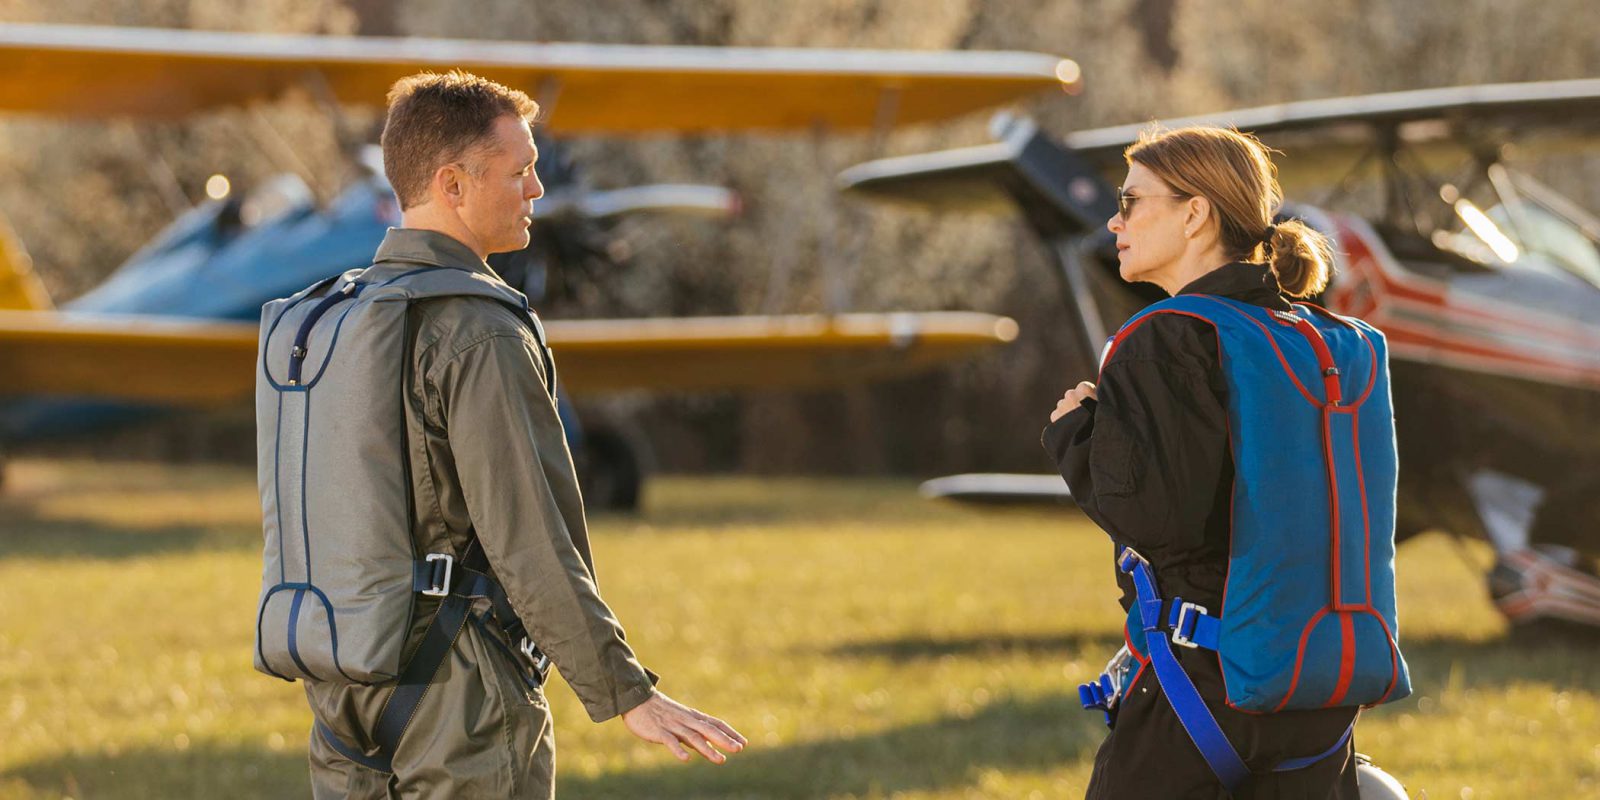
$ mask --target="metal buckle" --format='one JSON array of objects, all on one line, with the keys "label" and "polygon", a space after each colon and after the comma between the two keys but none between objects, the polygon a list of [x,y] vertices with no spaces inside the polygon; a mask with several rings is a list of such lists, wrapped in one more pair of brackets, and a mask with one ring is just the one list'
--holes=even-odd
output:
[{"label": "metal buckle", "polygon": [[1183,647],[1194,649],[1199,647],[1198,643],[1193,642],[1189,635],[1185,635],[1186,622],[1190,617],[1191,612],[1197,612],[1201,615],[1208,614],[1208,609],[1195,603],[1189,602],[1184,602],[1180,605],[1177,619],[1172,627],[1170,638],[1173,643]]},{"label": "metal buckle", "polygon": [[1118,564],[1120,569],[1124,572],[1131,572],[1134,563],[1142,563],[1148,566],[1149,562],[1144,557],[1131,547],[1124,547],[1118,558]]},{"label": "metal buckle", "polygon": [[1110,682],[1110,690],[1107,702],[1108,710],[1115,707],[1121,696],[1134,665],[1134,659],[1128,647],[1124,645],[1108,662],[1102,675],[1102,679]]},{"label": "metal buckle", "polygon": [[438,581],[430,581],[430,586],[420,592],[423,596],[438,597],[448,596],[450,590],[454,558],[450,553],[431,553],[426,556],[426,562],[444,561],[444,573],[442,579]]},{"label": "metal buckle", "polygon": [[533,668],[538,674],[542,683],[548,671],[550,663],[549,657],[538,649],[537,645],[528,637],[523,636],[519,645],[519,649],[528,660]]}]

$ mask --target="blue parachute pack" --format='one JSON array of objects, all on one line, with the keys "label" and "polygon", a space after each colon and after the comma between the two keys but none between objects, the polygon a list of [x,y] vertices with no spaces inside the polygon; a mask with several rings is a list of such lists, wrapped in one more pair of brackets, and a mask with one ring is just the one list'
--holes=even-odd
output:
[{"label": "blue parachute pack", "polygon": [[[1229,440],[1235,466],[1229,564],[1221,608],[1211,609],[1159,593],[1154,566],[1129,547],[1120,550],[1118,567],[1134,579],[1137,597],[1128,614],[1127,643],[1137,670],[1149,664],[1185,728],[1225,786],[1234,790],[1250,774],[1175,658],[1173,646],[1215,650],[1221,665],[1228,706],[1249,713],[1378,705],[1410,694],[1409,673],[1398,646],[1394,569],[1394,537],[1397,460],[1385,338],[1371,325],[1302,303],[1287,313],[1211,295],[1181,295],[1151,305],[1125,323],[1107,347],[1104,364],[1124,339],[1155,314],[1179,314],[1204,321],[1215,328],[1226,386]],[[1111,711],[1124,687],[1109,674],[1079,688],[1084,707]],[[1327,752],[1276,766],[1277,772],[1307,766],[1342,747],[1350,731]]]}]

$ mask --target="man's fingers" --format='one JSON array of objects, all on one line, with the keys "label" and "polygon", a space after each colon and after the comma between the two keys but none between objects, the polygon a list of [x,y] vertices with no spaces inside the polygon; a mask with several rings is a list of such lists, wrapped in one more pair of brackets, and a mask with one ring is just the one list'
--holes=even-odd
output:
[{"label": "man's fingers", "polygon": [[708,716],[706,719],[720,730],[727,736],[738,743],[742,747],[748,745],[748,739],[727,723],[717,718]]},{"label": "man's fingers", "polygon": [[717,724],[721,721],[708,717],[698,717],[691,722],[691,727],[703,738],[716,747],[727,750],[736,751],[741,750],[743,743],[735,732],[725,731]]},{"label": "man's fingers", "polygon": [[662,744],[681,762],[687,762],[690,758],[690,754],[670,732],[663,739]]},{"label": "man's fingers", "polygon": [[685,712],[677,722],[681,725],[674,732],[680,740],[691,746],[711,762],[719,764],[726,762],[726,756],[716,748],[721,748],[737,752],[743,745],[724,732],[715,724],[720,721],[691,709],[685,709]]},{"label": "man's fingers", "polygon": [[679,741],[688,745],[698,752],[707,760],[713,763],[720,764],[725,762],[726,757],[714,747],[697,731],[690,728],[675,733]]},{"label": "man's fingers", "polygon": [[641,712],[629,712],[634,718],[625,717],[631,731],[642,738],[662,744],[681,762],[690,761],[690,751],[696,752],[713,764],[724,764],[728,757],[723,751],[738,752],[748,741],[730,726],[720,720],[676,702],[663,695],[646,702],[650,705]]}]

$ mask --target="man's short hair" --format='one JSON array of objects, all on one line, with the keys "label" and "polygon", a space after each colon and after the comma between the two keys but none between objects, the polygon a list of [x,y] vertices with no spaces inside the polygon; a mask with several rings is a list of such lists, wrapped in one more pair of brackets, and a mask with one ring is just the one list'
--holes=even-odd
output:
[{"label": "man's short hair", "polygon": [[439,168],[469,156],[491,137],[496,119],[510,115],[531,121],[538,111],[538,105],[523,92],[457,69],[445,74],[424,72],[397,80],[388,93],[388,111],[380,141],[385,172],[403,210],[426,203],[431,178]]}]

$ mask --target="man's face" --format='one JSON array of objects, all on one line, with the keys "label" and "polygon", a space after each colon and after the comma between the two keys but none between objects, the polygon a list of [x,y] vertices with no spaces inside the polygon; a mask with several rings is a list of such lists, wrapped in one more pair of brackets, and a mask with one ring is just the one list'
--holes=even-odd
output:
[{"label": "man's face", "polygon": [[543,195],[543,188],[533,169],[538,153],[527,122],[518,116],[501,116],[495,123],[489,146],[468,156],[469,175],[465,179],[458,213],[485,253],[495,253],[519,250],[528,244],[534,201]]}]

